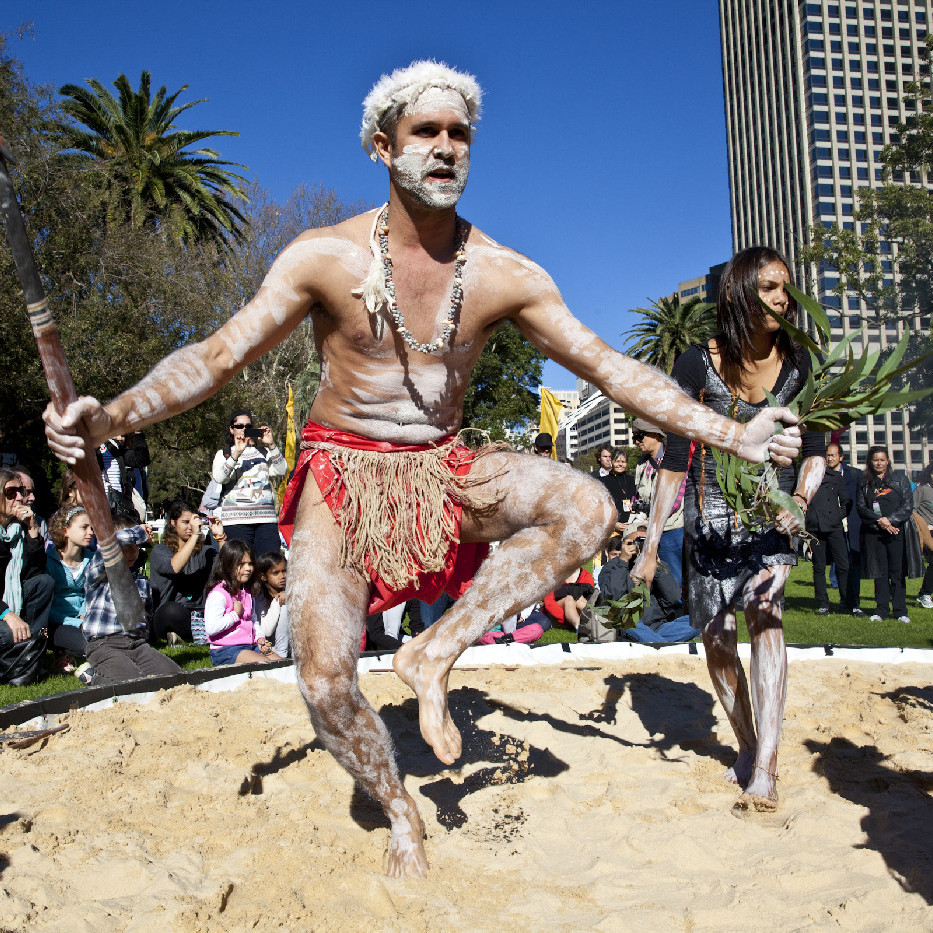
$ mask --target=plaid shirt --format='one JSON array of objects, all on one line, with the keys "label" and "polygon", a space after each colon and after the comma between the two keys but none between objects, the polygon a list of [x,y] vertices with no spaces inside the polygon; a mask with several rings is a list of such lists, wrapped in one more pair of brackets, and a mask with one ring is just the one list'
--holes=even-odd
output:
[{"label": "plaid shirt", "polygon": [[[87,640],[114,634],[123,634],[113,602],[112,591],[107,578],[102,555],[98,549],[87,566],[85,588],[85,613],[81,628]],[[152,617],[153,607],[152,591],[148,579],[143,576],[134,575],[135,582],[144,606],[146,620],[138,626],[134,634],[145,638],[148,630],[148,620]],[[141,526],[116,531],[117,542],[122,546],[145,543],[149,538]]]}]

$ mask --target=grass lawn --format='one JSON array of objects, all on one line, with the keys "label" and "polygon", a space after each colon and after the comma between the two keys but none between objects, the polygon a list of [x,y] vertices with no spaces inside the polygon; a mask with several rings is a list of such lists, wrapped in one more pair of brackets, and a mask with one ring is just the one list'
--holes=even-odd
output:
[{"label": "grass lawn", "polygon": [[[859,617],[833,612],[825,616],[817,616],[812,581],[812,569],[810,563],[802,562],[792,570],[786,593],[784,624],[787,643],[883,646],[933,648],[933,611],[920,608],[915,602],[921,580],[907,580],[909,626],[890,619],[873,624],[868,620],[874,608],[873,581],[862,581],[861,604],[867,615]],[[80,689],[80,681],[70,674],[54,674],[36,684],[24,687],[0,686],[0,707],[35,698]],[[211,666],[207,646],[189,646],[162,649],[185,670]],[[569,629],[553,628],[544,634],[539,644],[576,641],[576,633]],[[749,641],[743,618],[740,612],[739,640]],[[831,603],[839,597],[835,590],[829,590]]]},{"label": "grass lawn", "polygon": [[[876,623],[868,621],[875,607],[873,581],[861,581],[861,607],[867,614],[861,618],[832,611],[827,616],[817,616],[812,580],[812,565],[808,562],[801,562],[792,570],[785,594],[784,626],[786,641],[793,644],[826,644],[933,648],[933,611],[920,608],[916,603],[916,597],[921,583],[919,579],[907,580],[909,626],[891,619]],[[568,629],[554,629],[545,633],[540,643],[565,642],[576,641],[575,633]],[[749,641],[744,622],[744,615],[739,613],[739,641]],[[831,608],[837,605],[838,591],[829,589]]]}]

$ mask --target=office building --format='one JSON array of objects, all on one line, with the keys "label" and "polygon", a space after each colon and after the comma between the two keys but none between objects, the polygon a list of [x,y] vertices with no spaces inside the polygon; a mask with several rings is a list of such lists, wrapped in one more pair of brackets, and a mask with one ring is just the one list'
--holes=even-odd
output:
[{"label": "office building", "polygon": [[[832,290],[838,282],[829,269],[801,268],[796,256],[816,223],[854,229],[857,187],[882,183],[882,150],[908,112],[903,101],[904,84],[927,75],[924,44],[933,14],[933,0],[858,0],[854,2],[799,2],[792,0],[720,0],[720,20],[734,251],[759,243],[774,246],[788,257],[801,284],[831,310],[834,341],[862,327],[872,316],[854,295],[841,300]],[[909,412],[896,411],[879,418],[868,418],[852,426],[842,438],[852,463],[863,466],[865,450],[872,444],[886,444],[895,466],[912,473],[931,460],[931,439],[910,428]],[[872,348],[893,346],[905,329],[929,328],[928,318],[871,325],[868,338]],[[889,253],[897,246],[882,244]],[[904,181],[921,183],[920,176]]]}]

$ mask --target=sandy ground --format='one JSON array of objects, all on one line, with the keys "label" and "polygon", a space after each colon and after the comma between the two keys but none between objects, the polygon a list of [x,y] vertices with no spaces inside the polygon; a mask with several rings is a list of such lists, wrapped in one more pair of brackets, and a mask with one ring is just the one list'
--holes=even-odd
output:
[{"label": "sandy ground", "polygon": [[453,672],[451,708],[466,737],[461,767],[446,770],[427,752],[417,732],[416,703],[393,674],[365,674],[362,688],[386,719],[428,829],[429,880],[390,881],[381,876],[389,833],[379,811],[361,795],[315,739],[294,686],[255,680],[234,692],[213,694],[181,686],[151,701],[68,715],[70,729],[31,748],[0,753],[0,930],[306,930],[666,930],[933,929],[933,696],[929,666],[827,661],[792,663],[780,771],[781,806],[776,814],[735,816],[730,808],[739,792],[721,777],[734,756],[731,730],[713,699],[702,659],[653,657],[630,662]]}]

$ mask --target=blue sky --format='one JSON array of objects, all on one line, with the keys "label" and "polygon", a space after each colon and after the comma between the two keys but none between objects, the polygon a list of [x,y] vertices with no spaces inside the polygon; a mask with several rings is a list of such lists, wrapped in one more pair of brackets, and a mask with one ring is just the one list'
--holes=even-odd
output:
[{"label": "blue sky", "polygon": [[[461,214],[495,238],[540,262],[553,276],[573,312],[614,347],[636,320],[628,312],[730,257],[731,239],[717,5],[713,0],[635,0],[447,3],[292,0],[142,3],[137,0],[5,0],[0,9],[0,29],[7,32],[31,20],[35,35],[9,45],[33,82],[57,87],[95,77],[108,85],[123,71],[136,87],[141,70],[150,70],[154,87],[190,85],[179,101],[209,98],[183,117],[182,128],[237,130],[241,136],[215,140],[222,157],[248,165],[249,173],[281,200],[300,182],[334,188],[343,199],[382,203],[387,193],[385,170],[370,163],[359,143],[360,103],[379,75],[418,58],[435,58],[476,74],[486,93]],[[574,376],[554,364],[545,365],[544,384],[557,388],[575,388]]]}]

